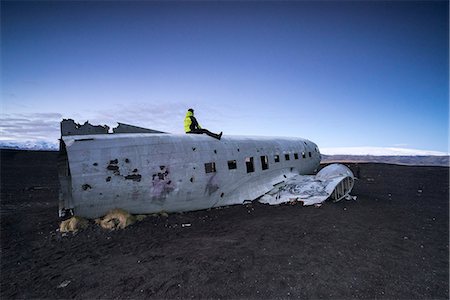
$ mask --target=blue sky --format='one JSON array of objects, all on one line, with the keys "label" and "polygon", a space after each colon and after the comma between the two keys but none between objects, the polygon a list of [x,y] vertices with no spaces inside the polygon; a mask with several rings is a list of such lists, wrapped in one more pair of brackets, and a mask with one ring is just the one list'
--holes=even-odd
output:
[{"label": "blue sky", "polygon": [[297,136],[313,140],[321,147],[401,147],[448,152],[449,86],[449,25],[447,1],[421,1],[215,2],[125,2],[37,1],[15,2],[1,1],[2,80],[0,138],[5,141],[43,140],[56,141],[59,136],[59,122],[61,118],[72,118],[81,123],[87,121],[115,126],[117,121],[182,134],[184,113],[192,106],[200,123],[212,131],[235,135]]}]

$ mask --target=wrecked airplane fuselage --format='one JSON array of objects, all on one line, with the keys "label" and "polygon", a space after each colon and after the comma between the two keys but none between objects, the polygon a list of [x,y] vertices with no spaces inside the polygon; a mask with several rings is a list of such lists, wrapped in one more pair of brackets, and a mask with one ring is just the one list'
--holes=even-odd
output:
[{"label": "wrecked airplane fuselage", "polygon": [[[254,200],[264,195],[262,202],[273,204],[279,203],[281,191],[296,192],[292,186],[307,178],[301,175],[311,174],[318,168],[321,156],[316,144],[305,139],[231,136],[225,136],[219,141],[204,135],[182,135],[158,133],[117,133],[85,134],[81,132],[77,135],[63,135],[61,142],[59,172],[61,186],[60,197],[60,216],[70,209],[74,215],[93,218],[105,215],[110,209],[121,208],[133,214],[143,214],[163,211],[170,212],[189,211],[242,203],[248,200]],[[320,203],[334,193],[336,201],[349,193],[353,185],[353,176],[350,171],[341,169],[330,176],[335,179],[326,181],[310,175],[311,193],[318,192],[321,196]],[[294,196],[285,193],[283,202],[294,200]],[[301,201],[309,197],[306,191],[295,200]],[[317,184],[322,181],[322,188]]]}]

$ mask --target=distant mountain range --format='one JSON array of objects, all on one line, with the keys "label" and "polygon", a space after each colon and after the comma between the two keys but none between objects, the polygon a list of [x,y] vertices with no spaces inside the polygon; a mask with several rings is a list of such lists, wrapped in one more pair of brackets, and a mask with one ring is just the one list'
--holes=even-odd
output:
[{"label": "distant mountain range", "polygon": [[367,162],[380,163],[385,163],[405,165],[416,165],[439,166],[449,166],[450,156],[437,156],[433,155],[423,156],[416,156],[412,155],[406,156],[386,156],[364,155],[322,155],[322,163],[342,162],[363,163]]},{"label": "distant mountain range", "polygon": [[[338,162],[367,162],[386,163],[412,165],[449,166],[450,156],[443,152],[419,150],[398,148],[357,147],[359,148],[325,148],[321,149],[323,163]],[[15,142],[13,141],[0,141],[0,149],[34,150],[47,151],[56,151],[60,148],[58,142],[38,141]]]},{"label": "distant mountain range", "polygon": [[7,149],[28,150],[38,150],[55,151],[59,149],[59,145],[58,142],[40,141],[27,141],[23,142],[9,141],[0,141],[0,149]]},{"label": "distant mountain range", "polygon": [[449,156],[449,153],[436,151],[401,148],[391,147],[341,147],[339,148],[320,148],[321,153],[327,155],[341,155],[374,156]]},{"label": "distant mountain range", "polygon": [[343,148],[322,148],[321,150],[323,163],[338,162],[366,162],[385,163],[409,165],[447,166],[449,166],[450,157],[448,153],[435,151],[400,148],[364,147],[345,147]]},{"label": "distant mountain range", "polygon": [[322,162],[326,163],[335,162],[364,162],[387,163],[409,165],[447,166],[449,166],[450,157],[448,153],[435,151],[400,148],[365,147],[347,147],[345,148],[325,148],[321,149],[322,157]]}]

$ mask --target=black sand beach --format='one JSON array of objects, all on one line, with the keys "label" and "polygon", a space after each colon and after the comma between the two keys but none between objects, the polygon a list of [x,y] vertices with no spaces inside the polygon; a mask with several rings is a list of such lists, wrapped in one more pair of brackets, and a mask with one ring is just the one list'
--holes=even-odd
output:
[{"label": "black sand beach", "polygon": [[263,299],[297,298],[308,299],[326,298],[333,299],[449,299],[449,167],[404,166],[375,163],[348,164],[359,177],[352,194],[357,196],[357,201],[343,201],[336,204],[327,202],[319,208],[296,205],[269,206],[256,203],[181,214],[171,214],[167,217],[150,217],[123,230],[109,232],[92,223],[89,228],[74,235],[62,236],[57,230],[60,221],[57,214],[58,182],[56,167],[57,152],[44,152],[1,150],[1,299],[24,298],[79,298],[83,299],[102,298],[157,298],[184,299],[188,298]]}]

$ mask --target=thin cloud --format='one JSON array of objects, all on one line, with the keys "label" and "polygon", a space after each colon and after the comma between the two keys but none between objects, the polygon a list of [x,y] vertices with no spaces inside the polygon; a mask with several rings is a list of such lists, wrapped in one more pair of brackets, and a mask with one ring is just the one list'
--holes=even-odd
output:
[{"label": "thin cloud", "polygon": [[171,133],[184,133],[184,120],[187,109],[191,107],[195,109],[200,123],[203,126],[212,130],[221,130],[226,123],[235,123],[244,117],[242,113],[234,111],[231,115],[232,108],[225,105],[217,106],[210,104],[192,104],[182,102],[145,103],[138,102],[137,103],[121,104],[99,111],[90,111],[83,113],[63,113],[65,114],[51,112],[45,113],[16,113],[0,114],[0,141],[19,142],[32,142],[36,141],[54,143],[60,138],[60,123],[63,118],[68,119],[72,119],[77,123],[84,124],[87,120],[93,125],[107,125],[111,128],[116,127],[118,122]]},{"label": "thin cloud", "polygon": [[179,103],[165,103],[157,104],[131,103],[127,105],[118,105],[113,108],[97,111],[85,116],[85,119],[75,121],[82,122],[89,120],[91,124],[106,124],[111,127],[115,127],[118,122],[169,132],[181,132],[184,115],[180,113],[187,109],[185,104]]},{"label": "thin cloud", "polygon": [[165,103],[132,103],[125,105],[118,105],[113,108],[95,112],[85,116],[85,119],[75,120],[83,123],[88,120],[93,124],[105,124],[111,127],[115,127],[118,122],[125,123],[142,127],[173,133],[183,133],[184,123],[183,123],[187,109],[191,107],[195,109],[200,123],[212,127],[219,128],[222,123],[231,119],[236,118],[236,115],[230,116],[229,112],[225,109],[219,109],[211,105],[199,105],[195,106],[182,102],[169,102]]},{"label": "thin cloud", "polygon": [[32,141],[46,139],[44,140],[53,141],[59,139],[59,123],[62,117],[62,115],[58,113],[32,113],[28,114],[0,114],[0,140],[17,141]]}]

